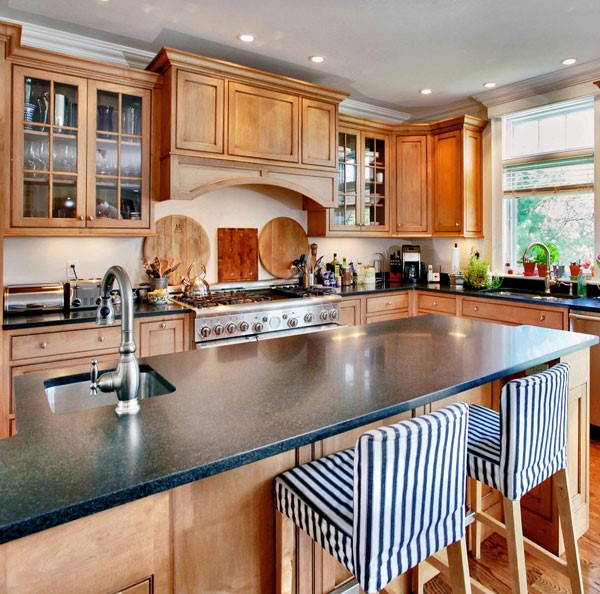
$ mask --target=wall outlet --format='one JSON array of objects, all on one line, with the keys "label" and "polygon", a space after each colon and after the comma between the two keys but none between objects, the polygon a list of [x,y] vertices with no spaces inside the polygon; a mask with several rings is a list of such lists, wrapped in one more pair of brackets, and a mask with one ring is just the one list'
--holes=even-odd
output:
[{"label": "wall outlet", "polygon": [[78,278],[77,269],[79,265],[79,261],[75,260],[68,260],[66,263],[66,276],[67,280],[74,280]]}]

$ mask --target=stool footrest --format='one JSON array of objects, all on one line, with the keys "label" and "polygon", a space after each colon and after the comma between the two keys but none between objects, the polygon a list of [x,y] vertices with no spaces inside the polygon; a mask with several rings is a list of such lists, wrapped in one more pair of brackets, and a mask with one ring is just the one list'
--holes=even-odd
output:
[{"label": "stool footrest", "polygon": [[[553,568],[561,573],[566,574],[568,570],[567,562],[563,560],[527,538],[523,536],[523,545],[526,552],[543,561],[545,561],[552,565]],[[505,525],[486,513],[484,512],[477,512],[476,516],[476,520],[486,525],[502,536],[506,538],[506,529]]]},{"label": "stool footrest", "polygon": [[[430,565],[449,579],[450,575],[446,549],[431,556],[423,562]],[[471,589],[474,594],[495,594],[493,590],[488,589],[475,579],[470,576],[470,581]]]}]

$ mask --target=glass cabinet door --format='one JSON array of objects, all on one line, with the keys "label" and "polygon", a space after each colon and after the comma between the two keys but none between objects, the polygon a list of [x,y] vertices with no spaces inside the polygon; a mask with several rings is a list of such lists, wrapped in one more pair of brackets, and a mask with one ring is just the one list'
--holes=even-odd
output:
[{"label": "glass cabinet door", "polygon": [[358,192],[360,188],[358,179],[359,171],[358,165],[360,156],[356,153],[359,148],[358,142],[359,138],[357,134],[349,131],[340,131],[338,138],[338,205],[333,210],[333,218],[332,227],[338,229],[358,228],[360,224],[360,209]]},{"label": "glass cabinet door", "polygon": [[90,117],[94,132],[90,151],[91,157],[88,173],[90,184],[88,192],[88,225],[99,227],[129,227],[146,226],[149,219],[149,123],[150,94],[146,91],[133,89],[129,93],[127,88],[98,84],[90,95]]},{"label": "glass cabinet door", "polygon": [[78,108],[82,99],[85,104],[85,88],[82,82],[72,77],[56,78],[44,72],[15,67],[14,103],[19,114],[14,119],[14,154],[23,156],[14,160],[13,173],[15,188],[13,197],[12,224],[18,226],[39,226],[74,227],[83,225],[85,178],[84,158],[85,144],[85,135],[81,128]]},{"label": "glass cabinet door", "polygon": [[386,147],[386,139],[365,134],[363,138],[364,152],[364,185],[363,189],[364,203],[364,227],[373,227],[366,231],[382,231],[388,229],[388,214],[389,207],[387,175],[386,166],[387,162]]}]

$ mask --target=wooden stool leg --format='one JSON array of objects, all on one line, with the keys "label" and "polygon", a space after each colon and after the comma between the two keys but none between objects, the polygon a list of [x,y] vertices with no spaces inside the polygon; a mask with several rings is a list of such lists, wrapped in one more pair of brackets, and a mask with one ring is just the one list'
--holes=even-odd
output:
[{"label": "wooden stool leg", "polygon": [[465,538],[451,544],[447,548],[448,560],[452,589],[453,594],[471,594],[471,586]]},{"label": "wooden stool leg", "polygon": [[520,500],[513,501],[505,497],[503,497],[507,544],[510,568],[513,588],[512,590],[514,594],[527,594],[527,585],[525,559],[521,517]]},{"label": "wooden stool leg", "polygon": [[470,507],[473,512],[475,512],[475,520],[470,527],[470,548],[472,556],[479,561],[481,554],[481,534],[482,530],[481,523],[478,521],[477,516],[482,510],[482,484],[475,479],[469,478],[470,496]]},{"label": "wooden stool leg", "polygon": [[563,468],[554,475],[553,479],[564,543],[567,561],[567,571],[571,584],[571,589],[573,594],[583,594],[583,585],[580,560],[574,526],[568,482],[567,470]]},{"label": "wooden stool leg", "polygon": [[276,594],[292,594],[294,589],[294,548],[295,526],[292,520],[291,520],[278,511],[276,513]]}]

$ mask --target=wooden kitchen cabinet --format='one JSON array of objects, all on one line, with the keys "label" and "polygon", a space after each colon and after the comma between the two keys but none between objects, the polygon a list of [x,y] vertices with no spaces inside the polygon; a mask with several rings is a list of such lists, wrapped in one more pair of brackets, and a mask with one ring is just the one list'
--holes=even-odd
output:
[{"label": "wooden kitchen cabinet", "polygon": [[392,173],[390,155],[390,136],[385,127],[376,127],[377,123],[344,116],[339,129],[337,150],[338,168],[338,184],[337,201],[333,208],[325,209],[308,209],[308,234],[312,236],[388,236],[390,231]]},{"label": "wooden kitchen cabinet", "polygon": [[431,168],[431,136],[427,134],[411,134],[406,136],[396,135],[396,179],[394,235],[425,236],[431,235],[431,184],[430,180]]},{"label": "wooden kitchen cabinet", "polygon": [[167,354],[189,350],[190,346],[190,328],[192,323],[189,314],[178,316],[173,315],[164,317],[160,319],[150,318],[142,319],[135,321],[138,327],[139,345],[138,352],[140,357],[144,357],[158,355]]},{"label": "wooden kitchen cabinet", "polygon": [[80,592],[84,591],[88,594],[170,594],[172,590],[172,567],[170,509],[170,493],[160,493],[33,534],[4,544],[0,548],[0,582],[3,592],[24,594]]},{"label": "wooden kitchen cabinet", "polygon": [[144,235],[151,231],[153,224],[151,174],[151,114],[158,78],[155,74],[24,48],[15,43],[8,57],[12,67],[12,167],[13,185],[8,215],[5,219],[5,235]]},{"label": "wooden kitchen cabinet", "polygon": [[257,183],[281,186],[296,191],[322,207],[332,207],[335,197],[337,125],[338,104],[347,94],[222,61],[165,48],[155,58],[148,68],[161,74],[164,79],[160,113],[156,113],[155,124],[161,127],[160,158],[161,199],[192,199],[218,187]]},{"label": "wooden kitchen cabinet", "polygon": [[381,295],[366,297],[364,302],[363,317],[363,323],[371,323],[380,321],[384,321],[402,318],[409,316],[409,308],[410,296],[409,291],[394,293],[385,293]]},{"label": "wooden kitchen cabinet", "polygon": [[509,303],[505,301],[472,297],[463,297],[460,304],[460,316],[470,318],[512,325],[526,324],[550,328],[568,330],[569,326],[568,309],[564,308],[556,308],[551,306],[533,305],[526,303]]},{"label": "wooden kitchen cabinet", "polygon": [[415,292],[416,304],[416,315],[430,313],[443,314],[455,316],[457,315],[457,307],[458,303],[456,297],[452,295],[429,293],[429,292]]},{"label": "wooden kitchen cabinet", "polygon": [[481,237],[483,233],[482,172],[482,132],[488,122],[469,116],[462,116],[431,124],[433,147],[432,232],[434,236],[448,236]]},{"label": "wooden kitchen cabinet", "polygon": [[339,320],[341,324],[352,326],[361,324],[361,298],[344,298],[340,304],[340,311]]}]

